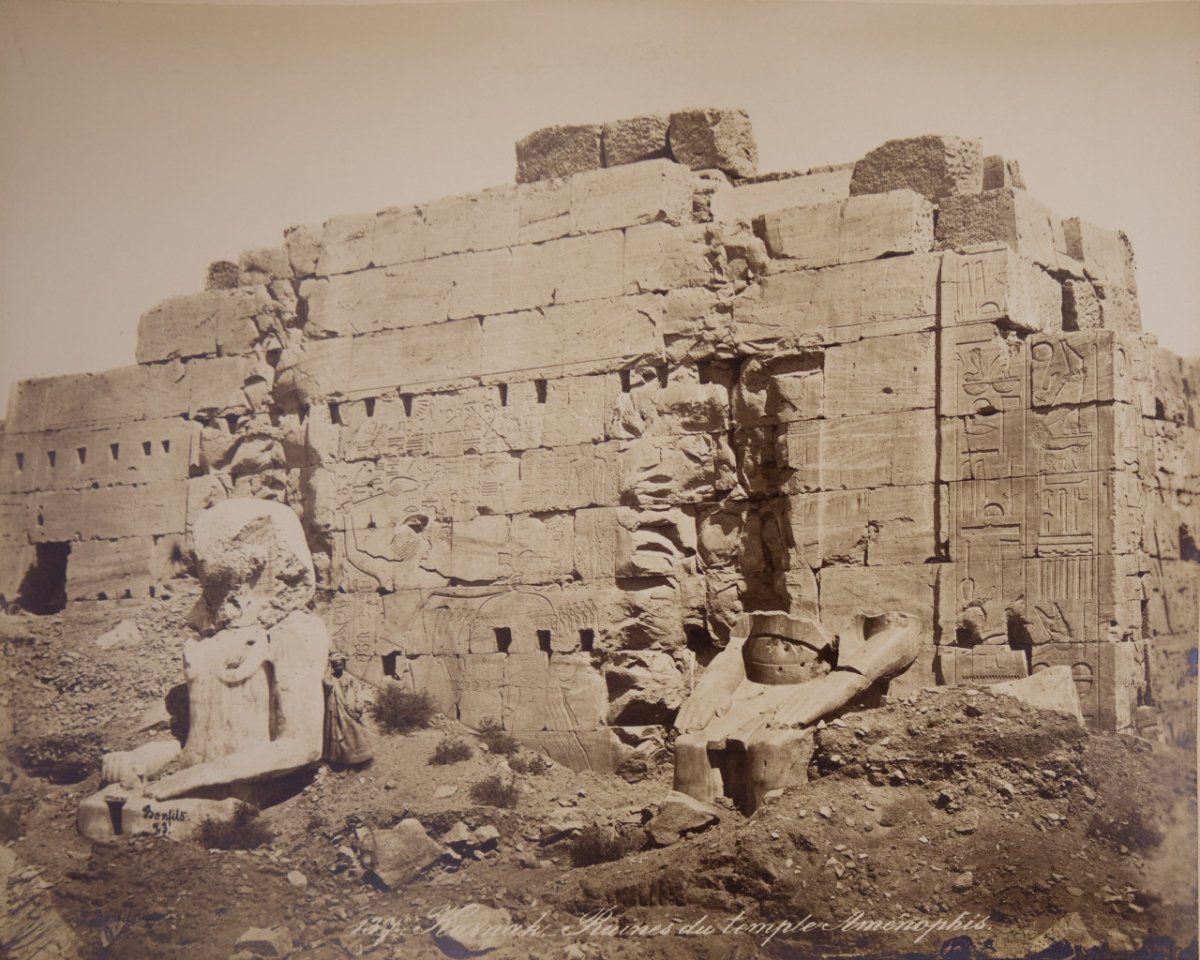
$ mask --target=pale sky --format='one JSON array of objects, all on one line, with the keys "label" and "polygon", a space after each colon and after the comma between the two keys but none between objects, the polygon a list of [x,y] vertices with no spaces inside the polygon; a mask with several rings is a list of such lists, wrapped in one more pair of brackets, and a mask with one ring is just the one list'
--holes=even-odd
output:
[{"label": "pale sky", "polygon": [[983,138],[986,151],[1019,159],[1031,192],[1058,213],[1124,229],[1134,241],[1145,326],[1178,353],[1200,355],[1200,3],[1022,6],[702,2],[522,3],[344,6],[209,6],[0,0],[0,405],[14,379],[131,364],[138,315],[164,298],[201,289],[208,262],[280,242],[283,227],[512,182],[515,140],[548,123],[595,121],[704,105],[745,107],[755,124],[762,172],[852,160],[889,138],[936,132]]}]

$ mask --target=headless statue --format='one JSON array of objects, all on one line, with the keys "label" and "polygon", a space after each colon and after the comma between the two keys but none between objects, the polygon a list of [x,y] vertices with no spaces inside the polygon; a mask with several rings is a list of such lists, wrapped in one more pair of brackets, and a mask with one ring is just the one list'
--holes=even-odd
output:
[{"label": "headless statue", "polygon": [[[185,832],[181,824],[232,811],[236,805],[206,806],[212,800],[257,800],[269,794],[271,783],[317,763],[321,759],[324,709],[323,679],[331,642],[326,627],[309,608],[316,587],[312,561],[298,517],[287,506],[266,500],[231,499],[200,513],[192,537],[203,594],[191,618],[197,634],[185,641],[183,655],[188,694],[188,730],[185,744],[173,739],[150,742],[133,750],[108,753],[102,760],[102,782],[109,785],[80,805],[79,832],[97,839],[128,832]],[[144,821],[168,824],[150,831]]]},{"label": "headless statue", "polygon": [[744,813],[753,812],[770,790],[807,780],[806,767],[812,752],[812,726],[864,695],[877,684],[901,674],[917,657],[919,650],[919,621],[905,613],[858,619],[841,644],[818,623],[782,614],[754,614],[747,638],[735,638],[710,664],[676,718],[674,789],[704,803],[728,795]]}]

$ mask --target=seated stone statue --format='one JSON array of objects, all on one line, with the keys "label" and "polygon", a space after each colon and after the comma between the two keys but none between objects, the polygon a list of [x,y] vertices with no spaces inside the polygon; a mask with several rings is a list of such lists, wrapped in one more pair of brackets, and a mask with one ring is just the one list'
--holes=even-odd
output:
[{"label": "seated stone statue", "polygon": [[812,726],[867,693],[876,684],[901,674],[917,657],[919,650],[919,621],[905,613],[857,618],[853,629],[838,641],[818,623],[782,614],[752,614],[747,638],[734,638],[712,661],[676,718],[674,789],[704,803],[728,795],[744,813],[753,812],[769,790],[807,781],[806,768],[812,752]]},{"label": "seated stone statue", "polygon": [[285,776],[315,764],[321,759],[324,710],[323,678],[331,641],[324,625],[309,609],[315,585],[312,561],[299,520],[288,506],[266,500],[230,499],[199,514],[192,537],[203,594],[191,619],[197,635],[185,641],[183,656],[188,695],[188,727],[185,744],[173,739],[151,742],[132,750],[109,753],[102,760],[102,781],[109,785],[80,805],[78,824],[81,834],[98,839],[131,832],[186,834],[204,817],[232,815],[238,800],[261,802]]}]

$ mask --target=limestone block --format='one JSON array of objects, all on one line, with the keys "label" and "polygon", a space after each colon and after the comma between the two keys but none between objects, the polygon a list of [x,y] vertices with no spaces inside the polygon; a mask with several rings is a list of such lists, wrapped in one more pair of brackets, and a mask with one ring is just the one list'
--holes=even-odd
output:
[{"label": "limestone block", "polygon": [[[544,394],[545,402],[539,405],[544,412],[541,437],[545,446],[563,446],[571,443],[596,442],[605,439],[608,420],[621,392],[620,379],[616,374],[570,377],[548,383]],[[535,388],[533,392],[536,401],[541,396]]]},{"label": "limestone block", "polygon": [[647,425],[647,429],[656,433],[671,435],[700,432],[704,433],[723,432],[729,428],[729,395],[726,388],[716,383],[703,384],[690,381],[672,381],[654,393],[650,402],[652,407],[651,420]]},{"label": "limestone block", "polygon": [[1166,559],[1189,559],[1196,555],[1196,545],[1200,538],[1200,498],[1186,494],[1180,494],[1170,490],[1146,489],[1144,502],[1148,515],[1144,546],[1150,557]]},{"label": "limestone block", "polygon": [[787,470],[785,491],[790,493],[930,483],[934,481],[937,445],[936,417],[933,410],[915,410],[789,423],[779,437],[780,448],[775,459]]},{"label": "limestone block", "polygon": [[1155,484],[1164,490],[1200,492],[1200,433],[1195,428],[1164,420],[1143,419],[1143,427],[1153,452],[1148,458],[1144,456],[1142,462],[1153,468]]},{"label": "limestone block", "polygon": [[184,532],[187,515],[188,486],[185,482],[160,482],[136,486],[121,486],[73,491],[56,491],[42,492],[36,495],[36,523],[30,530],[30,538],[35,542],[105,539],[180,533]]},{"label": "limestone block", "polygon": [[1193,641],[1200,635],[1200,579],[1195,562],[1162,559],[1152,562],[1150,574],[1146,579],[1147,619],[1150,636],[1179,635],[1192,637]]},{"label": "limestone block", "polygon": [[1116,401],[1135,403],[1138,398],[1137,368],[1136,359],[1138,351],[1136,343],[1110,331],[1099,330],[1073,333],[1039,334],[1028,341],[1030,387],[1030,402],[1035,407],[1056,405]]},{"label": "limestone block", "polygon": [[[480,370],[482,333],[476,320],[461,320],[423,327],[416,327],[387,332],[375,336],[355,338],[350,342],[348,362],[343,365],[334,359],[332,372],[340,374],[341,384],[320,385],[326,394],[340,390],[347,393],[364,393],[395,388],[415,392],[423,392],[440,386],[451,387],[478,376]],[[324,341],[309,344],[305,352],[318,352],[317,365],[321,366],[320,352],[336,341]]]},{"label": "limestone block", "polygon": [[456,716],[456,711],[454,697],[446,662],[449,658],[437,656],[410,656],[407,662],[415,691],[429,694],[438,710],[448,716]]},{"label": "limestone block", "polygon": [[1141,314],[1137,298],[1126,289],[1117,285],[1085,280],[1070,279],[1063,282],[1063,330],[1081,330],[1104,329],[1135,335],[1142,332]]},{"label": "limestone block", "polygon": [[871,490],[868,499],[867,537],[865,562],[870,565],[883,565],[911,563],[923,564],[937,558],[936,529],[936,495],[933,483],[914,486],[881,487]]},{"label": "limestone block", "polygon": [[372,213],[337,216],[326,221],[322,228],[319,252],[315,273],[325,276],[365,269],[372,265],[376,216]]},{"label": "limestone block", "polygon": [[525,734],[542,730],[545,726],[551,658],[547,652],[538,650],[532,652],[510,653],[505,659],[501,681],[501,712],[496,716],[511,733]]},{"label": "limestone block", "polygon": [[1109,403],[1101,405],[1071,405],[1032,410],[1016,407],[970,416],[941,418],[941,479],[949,481],[999,479],[1011,477],[1112,470],[1154,472],[1155,452],[1136,409],[1126,403]]},{"label": "limestone block", "polygon": [[[377,879],[389,890],[396,889],[415,879],[440,858],[443,852],[442,846],[427,836],[419,821],[413,818],[406,818],[390,829],[368,829],[362,841],[364,864]],[[288,936],[289,948],[282,956],[291,950]]]},{"label": "limestone block", "polygon": [[798,267],[813,268],[871,260],[892,255],[927,252],[933,245],[933,207],[927,200],[910,190],[898,190],[889,193],[857,197],[770,213],[763,218],[763,233],[771,256],[795,261]]},{"label": "limestone block", "polygon": [[732,451],[723,435],[691,434],[673,437],[647,435],[629,444],[620,456],[620,491],[623,499],[639,503],[689,503],[716,500],[736,486]]},{"label": "limestone block", "polygon": [[470,519],[453,521],[452,530],[452,539],[450,576],[461,581],[494,581],[502,578],[511,559],[510,532],[509,518],[505,516],[478,516]]},{"label": "limestone block", "polygon": [[671,655],[660,651],[628,651],[617,654],[605,667],[604,675],[607,686],[614,694],[607,707],[607,721],[614,725],[669,725],[691,690],[690,671],[682,668]]},{"label": "limestone block", "polygon": [[569,225],[571,233],[592,233],[658,222],[677,225],[691,222],[695,179],[686,168],[666,160],[652,160],[580,174],[569,179]]},{"label": "limestone block", "polygon": [[571,234],[571,179],[559,179],[518,185],[518,243],[523,244],[537,243]]},{"label": "limestone block", "polygon": [[935,634],[936,594],[941,564],[905,564],[890,566],[857,566],[835,565],[820,570],[820,616],[822,624],[840,636],[850,629],[858,615],[878,616],[891,612],[909,613],[920,621],[922,644],[932,646]]},{"label": "limestone block", "polygon": [[0,434],[0,492],[25,492],[186,479],[199,451],[194,443],[199,430],[197,424],[175,418],[132,422],[119,427],[51,431],[35,434]]},{"label": "limestone block", "polygon": [[373,215],[368,214],[337,218],[327,222],[323,237],[330,247],[327,254],[323,248],[320,273],[331,277],[341,273],[363,270],[369,266],[384,267],[423,259],[426,255],[427,228],[420,208],[409,206],[384,209]]},{"label": "limestone block", "polygon": [[1026,580],[1028,599],[1024,620],[1029,634],[1035,643],[1097,642],[1136,639],[1142,632],[1142,603],[1145,592],[1141,559],[1135,555],[1102,556],[1050,556],[1026,561]]},{"label": "limestone block", "polygon": [[618,444],[610,443],[585,444],[527,451],[520,460],[520,487],[521,509],[530,512],[573,509],[594,506],[615,506],[618,500]]},{"label": "limestone block", "polygon": [[145,597],[159,580],[172,572],[171,552],[182,548],[181,538],[164,537],[157,541],[149,536],[112,541],[84,541],[73,545],[67,567],[67,595],[69,600],[88,599],[116,599],[122,597]]},{"label": "limestone block", "polygon": [[720,503],[701,507],[697,517],[697,545],[699,554],[705,568],[731,567],[748,572],[763,570],[760,515],[756,504],[745,501],[726,500]]},{"label": "limestone block", "polygon": [[1185,378],[1183,361],[1169,350],[1153,345],[1146,352],[1152,408],[1145,413],[1159,420],[1166,420],[1195,426],[1197,421],[1189,419],[1189,412],[1195,405],[1190,402],[1200,388],[1195,380]]},{"label": "limestone block", "polygon": [[991,247],[965,253],[946,252],[943,256],[941,279],[941,317],[944,325],[1006,320],[1023,331],[1054,331],[1062,327],[1062,288],[1055,280],[1032,263],[1018,256],[1009,247]]},{"label": "limestone block", "polygon": [[1139,691],[1144,688],[1143,646],[1139,643],[1121,642],[1047,644],[1034,648],[1032,670],[1035,674],[1050,667],[1065,666],[1070,669],[1078,695],[1083,719],[1088,726],[1106,730],[1129,731],[1133,729]]},{"label": "limestone block", "polygon": [[273,379],[273,370],[261,357],[252,356],[193,358],[182,365],[182,394],[186,397],[187,413],[194,418],[221,416],[233,413],[242,414],[261,409],[269,398]]},{"label": "limestone block", "polygon": [[188,412],[186,396],[179,388],[181,365],[176,363],[123,366],[98,374],[77,374],[20,381],[14,386],[5,423],[6,432],[13,433],[175,416]]},{"label": "limestone block", "polygon": [[731,306],[715,291],[705,288],[685,288],[669,291],[665,298],[663,335],[668,359],[672,364],[697,363],[719,357],[733,357],[735,350]]},{"label": "limestone block", "polygon": [[[385,223],[383,214],[377,219],[373,260],[378,265],[442,256],[450,253],[487,250],[514,246],[519,243],[519,218],[520,204],[517,190],[510,186],[486,189],[476,194],[449,198],[419,206],[420,225],[419,244],[407,239],[408,225],[402,227],[395,241],[391,241],[392,231]],[[420,251],[416,256],[411,255],[419,245]]]},{"label": "limestone block", "polygon": [[505,665],[508,657],[500,653],[489,653],[454,658],[449,668],[452,683],[456,692],[458,719],[467,726],[477,728],[486,720],[502,721],[504,708],[503,701]]},{"label": "limestone block", "polygon": [[291,278],[292,273],[287,250],[282,246],[249,250],[242,253],[238,259],[239,279],[238,286],[267,286],[276,280]]},{"label": "limestone block", "polygon": [[932,135],[889,141],[871,151],[855,164],[850,190],[851,196],[910,188],[933,202],[961,195],[978,194],[983,187],[983,159],[980,141]]},{"label": "limestone block", "polygon": [[696,555],[696,522],[688,515],[677,509],[653,509],[639,511],[622,507],[618,513],[619,524],[616,542],[616,577],[677,576],[688,559]]},{"label": "limestone block", "polygon": [[0,492],[0,546],[26,545],[29,541],[27,534],[34,505],[33,495],[4,493]]},{"label": "limestone block", "polygon": [[602,128],[603,159],[605,168],[667,156],[668,151],[667,141],[669,118],[663,115],[647,115],[605,123]]},{"label": "limestone block", "polygon": [[570,175],[602,167],[601,127],[597,125],[562,125],[547,127],[533,132],[516,143],[517,183],[525,183]]},{"label": "limestone block", "polygon": [[823,415],[824,381],[822,354],[816,352],[768,360],[750,359],[742,367],[732,398],[732,416],[740,428],[818,418]]},{"label": "limestone block", "polygon": [[671,152],[676,161],[695,170],[718,169],[737,179],[755,175],[757,164],[757,149],[750,120],[745,111],[722,109],[694,109],[671,114],[668,138]]},{"label": "limestone block", "polygon": [[309,336],[349,336],[440,322],[448,319],[455,278],[447,258],[426,263],[404,264],[323,278],[307,279],[300,284],[300,296],[305,305],[305,329]]},{"label": "limestone block", "polygon": [[604,721],[607,707],[607,689],[601,673],[593,666],[589,654],[554,654],[550,658],[541,724],[545,730],[567,732],[588,732],[597,730]]},{"label": "limestone block", "polygon": [[749,345],[785,341],[809,344],[835,343],[932,328],[936,325],[939,260],[938,256],[911,256],[844,265],[817,271],[800,271],[770,275],[733,302],[738,342]]},{"label": "limestone block", "polygon": [[1077,218],[1068,218],[1062,224],[1067,254],[1083,264],[1088,277],[1125,289],[1136,297],[1136,283],[1133,250],[1128,238],[1123,232],[1108,230],[1093,225]]},{"label": "limestone block", "polygon": [[710,250],[705,240],[705,229],[699,225],[676,227],[663,222],[628,228],[624,231],[623,268],[624,291],[628,293],[665,292],[683,287],[704,285],[713,279],[713,269],[708,257]]},{"label": "limestone block", "polygon": [[651,294],[553,306],[540,311],[485,318],[482,329],[484,376],[488,381],[505,380],[549,379],[568,375],[606,372],[621,369],[639,360],[662,358],[661,299]]},{"label": "limestone block", "polygon": [[936,240],[942,247],[960,249],[982,244],[1003,243],[1034,262],[1051,269],[1057,269],[1066,255],[1066,245],[1061,226],[1050,210],[1022,190],[1009,188],[947,198],[940,204],[936,232]]},{"label": "limestone block", "polygon": [[588,581],[612,578],[615,574],[619,528],[617,507],[598,507],[575,510],[574,515],[573,550],[575,571],[583,581]]},{"label": "limestone block", "polygon": [[944,683],[948,685],[985,686],[1023,679],[1029,675],[1029,667],[1025,651],[1011,648],[1004,644],[985,644],[967,648],[944,645],[938,648],[938,669]]},{"label": "limestone block", "polygon": [[292,226],[284,231],[284,247],[293,276],[304,277],[316,273],[322,234],[322,228],[310,225]]},{"label": "limestone block", "polygon": [[523,514],[511,517],[511,539],[506,552],[501,554],[502,571],[509,578],[524,584],[546,583],[570,578],[573,568],[573,543],[574,525],[572,516],[564,514],[542,517]]},{"label": "limestone block", "polygon": [[1071,668],[1065,665],[1045,667],[1026,678],[992,685],[989,689],[994,694],[1010,696],[1036,708],[1063,713],[1076,719],[1082,723],[1083,719],[1078,692]]},{"label": "limestone block", "polygon": [[879,337],[831,347],[825,352],[823,413],[828,417],[890,412],[934,407],[936,398],[936,351],[934,333],[922,332],[889,337]]},{"label": "limestone block", "polygon": [[554,303],[567,303],[619,296],[626,291],[625,270],[625,239],[620,231],[613,230],[594,234],[564,238],[548,242],[544,247],[556,261],[554,268],[555,285],[552,298]]},{"label": "limestone block", "polygon": [[211,290],[198,294],[172,298],[143,314],[139,321],[136,357],[139,363],[193,356],[245,354],[251,351],[260,334],[260,329],[274,313],[274,305],[265,287],[250,287],[231,290]]},{"label": "limestone block", "polygon": [[1000,155],[990,155],[983,158],[983,190],[988,190],[1012,187],[1024,189],[1025,185],[1018,162],[1009,160]]},{"label": "limestone block", "polygon": [[839,166],[815,170],[805,173],[718,187],[711,200],[711,211],[714,222],[740,221],[749,223],[759,216],[777,211],[848,198],[853,163]]}]

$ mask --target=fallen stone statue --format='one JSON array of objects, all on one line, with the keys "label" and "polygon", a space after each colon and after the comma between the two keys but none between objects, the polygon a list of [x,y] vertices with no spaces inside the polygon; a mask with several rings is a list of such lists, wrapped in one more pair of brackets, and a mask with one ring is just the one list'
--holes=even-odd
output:
[{"label": "fallen stone statue", "polygon": [[752,614],[746,637],[735,637],[712,661],[676,718],[674,790],[706,803],[727,795],[745,814],[755,811],[770,790],[807,781],[806,769],[813,750],[813,726],[909,668],[919,653],[919,620],[907,614],[891,613],[876,617],[858,616],[852,628],[837,639],[816,622],[783,614]]},{"label": "fallen stone statue", "polygon": [[197,634],[185,643],[183,655],[188,697],[188,726],[185,744],[171,738],[103,756],[101,790],[80,804],[77,823],[80,834],[96,840],[127,833],[153,833],[178,837],[193,833],[204,819],[232,817],[240,802],[269,803],[287,783],[288,776],[317,764],[322,755],[324,706],[323,680],[331,642],[323,622],[310,609],[315,583],[312,559],[297,515],[285,505],[265,500],[231,499],[202,512],[194,525],[193,542],[203,594],[192,617]]}]

